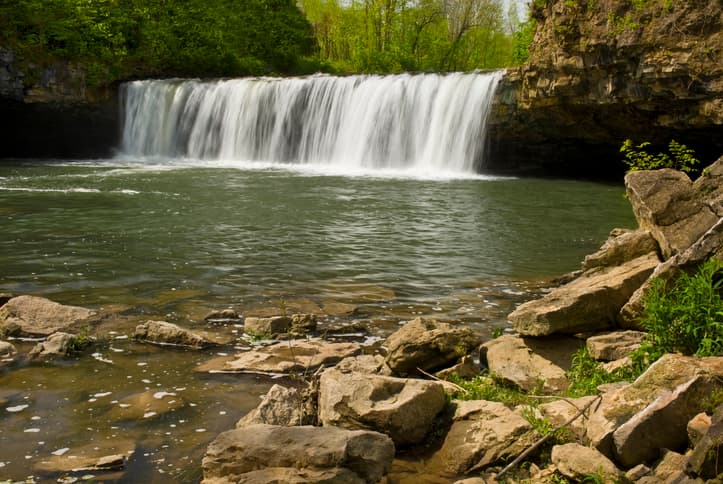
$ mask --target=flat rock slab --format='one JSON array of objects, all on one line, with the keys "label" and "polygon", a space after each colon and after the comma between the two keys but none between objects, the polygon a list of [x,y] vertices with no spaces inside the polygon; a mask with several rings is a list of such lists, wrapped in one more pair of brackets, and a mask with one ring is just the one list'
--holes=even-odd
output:
[{"label": "flat rock slab", "polygon": [[155,391],[148,391],[140,393],[133,394],[126,397],[117,402],[105,416],[112,421],[124,421],[152,419],[177,410],[186,406],[185,401],[173,392]]},{"label": "flat rock slab", "polygon": [[585,257],[582,266],[583,271],[599,267],[608,267],[622,264],[634,259],[659,250],[657,243],[649,231],[640,230],[630,231],[615,229],[607,240],[598,251]]},{"label": "flat rock slab", "polygon": [[319,419],[322,424],[352,429],[369,429],[389,435],[397,445],[408,445],[422,442],[431,429],[436,417],[444,408],[447,402],[443,384],[438,382],[414,379],[399,378],[355,372],[347,373],[332,368],[325,370],[320,379],[319,388]]},{"label": "flat rock slab", "polygon": [[591,357],[596,360],[601,361],[614,361],[627,357],[635,350],[639,348],[647,333],[629,330],[627,331],[617,331],[593,336],[587,339],[586,344]]},{"label": "flat rock slab", "polygon": [[335,364],[344,358],[361,354],[361,346],[351,343],[332,343],[316,340],[298,341],[292,340],[241,353],[233,357],[216,358],[196,368],[196,371],[211,372],[249,372],[282,373],[301,372]]},{"label": "flat rock slab", "polygon": [[511,410],[501,403],[477,400],[478,401],[457,401],[452,425],[441,448],[430,460],[430,468],[437,469],[444,473],[457,476],[479,471],[493,464],[510,461],[519,455],[537,439],[538,435],[527,421],[519,414]]},{"label": "flat rock slab", "polygon": [[136,450],[136,441],[127,439],[108,439],[78,447],[72,447],[62,452],[57,452],[58,456],[51,454],[35,463],[32,469],[38,472],[54,472],[111,471],[123,469],[129,456]]},{"label": "flat rock slab", "polygon": [[620,310],[632,295],[644,282],[660,262],[656,253],[650,253],[619,266],[607,268],[599,268],[586,272],[580,277],[565,285],[555,289],[540,299],[524,303],[508,316],[516,331],[524,336],[544,336],[558,333],[569,334],[607,329],[612,327]]},{"label": "flat rock slab", "polygon": [[586,477],[593,475],[603,480],[600,482],[616,482],[621,478],[622,473],[615,465],[612,461],[596,450],[581,445],[576,443],[570,443],[562,445],[557,445],[553,447],[551,455],[551,460],[561,474],[566,477],[571,479],[575,482],[584,482]]},{"label": "flat rock slab", "polygon": [[24,295],[12,298],[0,307],[0,335],[27,337],[45,337],[58,331],[73,332],[72,329],[77,329],[88,323],[95,314],[93,311],[80,307],[63,305],[44,298]]},{"label": "flat rock slab", "polygon": [[[348,482],[359,482],[376,483],[390,470],[395,451],[393,441],[385,435],[375,432],[360,430],[348,430],[335,427],[321,427],[303,426],[289,427],[258,424],[228,431],[219,435],[208,447],[202,463],[205,483],[218,482],[262,482],[250,480],[248,474],[271,469],[288,468],[287,475],[303,468],[308,472],[316,472],[343,468],[342,475],[351,478]],[[342,480],[329,480],[320,482],[346,482]],[[290,482],[312,482],[316,481],[293,480]]]}]

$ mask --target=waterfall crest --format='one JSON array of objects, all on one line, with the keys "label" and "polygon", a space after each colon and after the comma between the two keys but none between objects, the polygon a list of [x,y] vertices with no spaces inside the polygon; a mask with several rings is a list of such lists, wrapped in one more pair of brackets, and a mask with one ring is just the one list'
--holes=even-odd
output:
[{"label": "waterfall crest", "polygon": [[210,81],[188,80],[146,80],[127,83],[122,86],[123,124],[121,151],[124,155],[140,157],[181,157],[206,160],[233,160],[304,164],[310,163],[369,169],[385,169],[438,170],[468,173],[483,165],[486,123],[493,95],[502,72],[483,73],[373,75],[341,77],[319,75],[303,78],[250,78]]}]

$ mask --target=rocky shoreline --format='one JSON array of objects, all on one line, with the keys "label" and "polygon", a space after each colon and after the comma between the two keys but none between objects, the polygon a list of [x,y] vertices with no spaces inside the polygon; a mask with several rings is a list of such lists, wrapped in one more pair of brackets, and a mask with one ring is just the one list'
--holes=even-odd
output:
[{"label": "rocky shoreline", "polygon": [[[287,376],[267,392],[259,405],[209,444],[202,462],[204,483],[241,482],[347,483],[404,482],[560,482],[704,482],[719,475],[718,457],[723,411],[718,400],[723,388],[723,357],[698,358],[672,354],[663,356],[634,381],[600,386],[596,395],[573,398],[566,393],[573,354],[583,347],[610,372],[631,364],[629,356],[646,337],[638,323],[643,297],[653,278],[671,278],[712,258],[723,260],[723,157],[694,183],[684,174],[671,170],[631,172],[626,178],[627,193],[640,227],[636,231],[615,229],[600,250],[584,259],[581,270],[539,299],[522,304],[509,315],[510,331],[488,341],[464,325],[418,317],[405,323],[382,343],[383,354],[367,354],[358,343],[328,341],[318,335],[317,320],[314,314],[286,314],[243,318],[230,309],[206,315],[208,321],[234,321],[247,334],[261,339],[273,337],[275,343],[213,358],[195,367],[198,373],[260,373]],[[105,316],[85,308],[64,306],[40,297],[0,295],[0,334],[4,339],[30,337],[43,339],[24,358],[36,359],[61,358],[91,347]],[[135,326],[133,339],[164,347],[211,348],[227,343],[211,334],[190,330],[165,321],[149,320]],[[47,469],[65,472],[121,472],[135,447],[117,442],[69,465],[60,454],[45,463]],[[148,415],[171,411],[184,403],[173,392],[149,392],[124,399],[115,411]],[[540,400],[538,405],[523,404],[514,406],[473,396],[460,384],[469,379],[482,379]],[[547,443],[547,452],[526,454],[547,434],[540,425],[566,430],[565,442]],[[0,341],[0,367],[10,372],[19,355],[11,341]],[[514,462],[520,455],[526,464],[520,467]],[[414,471],[403,466],[412,459]]]}]

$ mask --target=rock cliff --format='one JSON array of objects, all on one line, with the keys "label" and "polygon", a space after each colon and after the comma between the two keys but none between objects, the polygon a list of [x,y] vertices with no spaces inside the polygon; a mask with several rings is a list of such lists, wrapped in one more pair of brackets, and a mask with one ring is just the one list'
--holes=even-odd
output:
[{"label": "rock cliff", "polygon": [[491,123],[491,169],[498,171],[600,176],[621,174],[623,170],[617,150],[625,138],[665,145],[672,138],[695,149],[704,162],[714,160],[723,150],[723,34],[723,0],[536,0],[531,12],[538,24],[528,61],[517,69],[510,70],[499,89]]}]

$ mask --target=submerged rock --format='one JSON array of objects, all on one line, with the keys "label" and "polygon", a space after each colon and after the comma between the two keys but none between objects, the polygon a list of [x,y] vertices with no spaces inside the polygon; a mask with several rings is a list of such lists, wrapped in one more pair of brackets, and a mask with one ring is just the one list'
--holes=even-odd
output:
[{"label": "submerged rock", "polygon": [[70,332],[90,323],[91,319],[95,314],[93,311],[80,307],[64,305],[39,297],[25,295],[12,298],[0,307],[0,335],[26,337],[44,337],[59,331]]},{"label": "submerged rock", "polygon": [[320,379],[319,390],[319,419],[322,424],[352,429],[362,429],[373,430],[389,435],[397,445],[408,445],[422,442],[431,429],[437,415],[444,409],[446,402],[444,386],[438,382],[413,379],[406,379],[352,372],[345,373],[333,368],[325,370]]},{"label": "submerged rock", "polygon": [[139,340],[157,344],[162,344],[175,345],[196,348],[202,348],[216,344],[200,335],[199,335],[177,325],[163,321],[148,321],[136,326],[133,337]]},{"label": "submerged rock", "polygon": [[40,358],[44,359],[67,356],[73,352],[76,346],[80,344],[78,336],[62,332],[56,332],[51,335],[43,342],[39,343],[29,352],[28,356],[32,359],[36,359]]},{"label": "submerged rock", "polygon": [[393,372],[401,376],[417,373],[417,368],[427,371],[437,370],[456,361],[478,347],[481,341],[480,337],[468,328],[459,327],[429,319],[417,318],[408,322],[400,329],[387,338],[385,345],[387,349],[386,363]]},{"label": "submerged rock", "polygon": [[202,463],[205,483],[236,482],[277,482],[269,479],[281,476],[291,482],[376,483],[389,471],[394,455],[394,444],[390,438],[380,433],[360,430],[347,430],[334,427],[313,427],[309,426],[287,427],[258,424],[221,433],[208,447]]},{"label": "submerged rock", "polygon": [[130,395],[118,401],[114,406],[105,416],[112,421],[122,421],[152,419],[177,410],[186,406],[185,401],[174,392],[155,391],[147,391]]},{"label": "submerged rock", "polygon": [[660,262],[656,253],[650,253],[618,266],[607,268],[599,268],[586,272],[580,277],[565,285],[553,290],[542,298],[524,303],[508,316],[516,331],[525,336],[541,336],[559,333],[574,334],[580,332],[604,330],[612,327],[620,310],[632,295],[644,282]]},{"label": "submerged rock", "polygon": [[51,455],[36,462],[33,466],[33,470],[37,472],[83,472],[116,471],[124,468],[128,458],[136,451],[136,441],[127,439],[109,439],[98,441],[78,447],[72,447],[60,455]]}]

